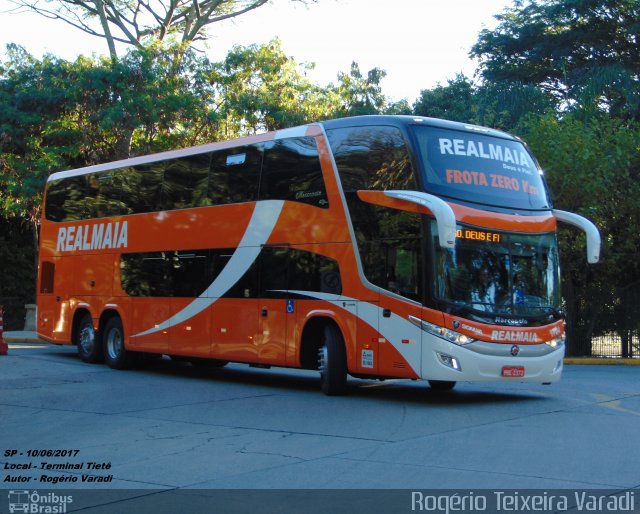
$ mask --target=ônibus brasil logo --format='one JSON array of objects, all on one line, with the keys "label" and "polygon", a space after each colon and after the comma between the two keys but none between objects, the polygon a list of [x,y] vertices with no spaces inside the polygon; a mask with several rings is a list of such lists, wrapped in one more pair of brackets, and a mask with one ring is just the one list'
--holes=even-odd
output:
[{"label": "\u00f4nibus brasil logo", "polygon": [[10,513],[22,512],[26,513],[51,514],[62,514],[67,512],[67,505],[73,502],[72,495],[62,495],[51,492],[42,494],[37,491],[19,490],[11,490],[8,492],[9,510]]}]

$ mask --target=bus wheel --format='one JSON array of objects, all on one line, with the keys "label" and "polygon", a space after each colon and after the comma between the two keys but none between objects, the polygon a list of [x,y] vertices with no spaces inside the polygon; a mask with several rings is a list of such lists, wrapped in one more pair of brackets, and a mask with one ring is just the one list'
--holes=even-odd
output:
[{"label": "bus wheel", "polygon": [[78,354],[82,361],[89,363],[97,363],[103,361],[103,354],[101,341],[98,334],[94,328],[91,316],[88,313],[83,315],[76,329],[76,338],[75,342],[77,346]]},{"label": "bus wheel", "polygon": [[111,367],[115,369],[127,369],[132,365],[134,356],[133,353],[125,349],[124,342],[124,334],[121,319],[116,316],[109,319],[106,324],[103,333],[103,339],[104,355],[106,363]]},{"label": "bus wheel", "polygon": [[436,391],[450,391],[455,387],[456,383],[455,381],[445,381],[433,380],[429,380],[430,387]]},{"label": "bus wheel", "polygon": [[344,343],[342,336],[339,331],[335,326],[329,325],[324,328],[324,338],[323,343],[319,350],[319,368],[321,379],[321,390],[327,395],[339,395],[346,393],[346,377],[347,373],[346,358]]}]

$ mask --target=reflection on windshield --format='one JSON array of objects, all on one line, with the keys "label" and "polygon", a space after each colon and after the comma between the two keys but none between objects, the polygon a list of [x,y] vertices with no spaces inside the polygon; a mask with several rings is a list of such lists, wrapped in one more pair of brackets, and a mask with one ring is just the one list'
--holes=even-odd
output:
[{"label": "reflection on windshield", "polygon": [[[533,235],[507,234],[463,227],[459,227],[455,251],[445,250],[435,243],[436,252],[435,289],[437,298],[454,304],[461,309],[496,315],[535,317],[557,313],[560,301],[557,243],[553,234]],[[434,222],[432,230],[437,235],[437,229]]]}]

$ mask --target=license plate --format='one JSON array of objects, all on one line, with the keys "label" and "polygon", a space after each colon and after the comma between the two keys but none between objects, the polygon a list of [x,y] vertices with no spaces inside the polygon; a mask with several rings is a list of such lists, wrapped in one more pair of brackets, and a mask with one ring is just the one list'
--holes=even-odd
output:
[{"label": "license plate", "polygon": [[520,378],[525,376],[525,366],[504,366],[502,369],[502,376],[512,378]]}]

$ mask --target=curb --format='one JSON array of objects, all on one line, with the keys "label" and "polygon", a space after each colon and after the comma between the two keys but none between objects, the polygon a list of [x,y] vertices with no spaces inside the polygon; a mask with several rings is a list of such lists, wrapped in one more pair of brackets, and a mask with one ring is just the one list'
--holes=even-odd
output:
[{"label": "curb", "polygon": [[8,343],[34,343],[47,344],[45,340],[40,339],[35,332],[23,332],[20,331],[16,332],[5,332],[3,336],[4,336],[4,340]]},{"label": "curb", "polygon": [[614,358],[582,357],[578,357],[574,358],[570,357],[564,359],[564,364],[576,365],[631,365],[633,366],[640,365],[640,359],[620,358]]}]

